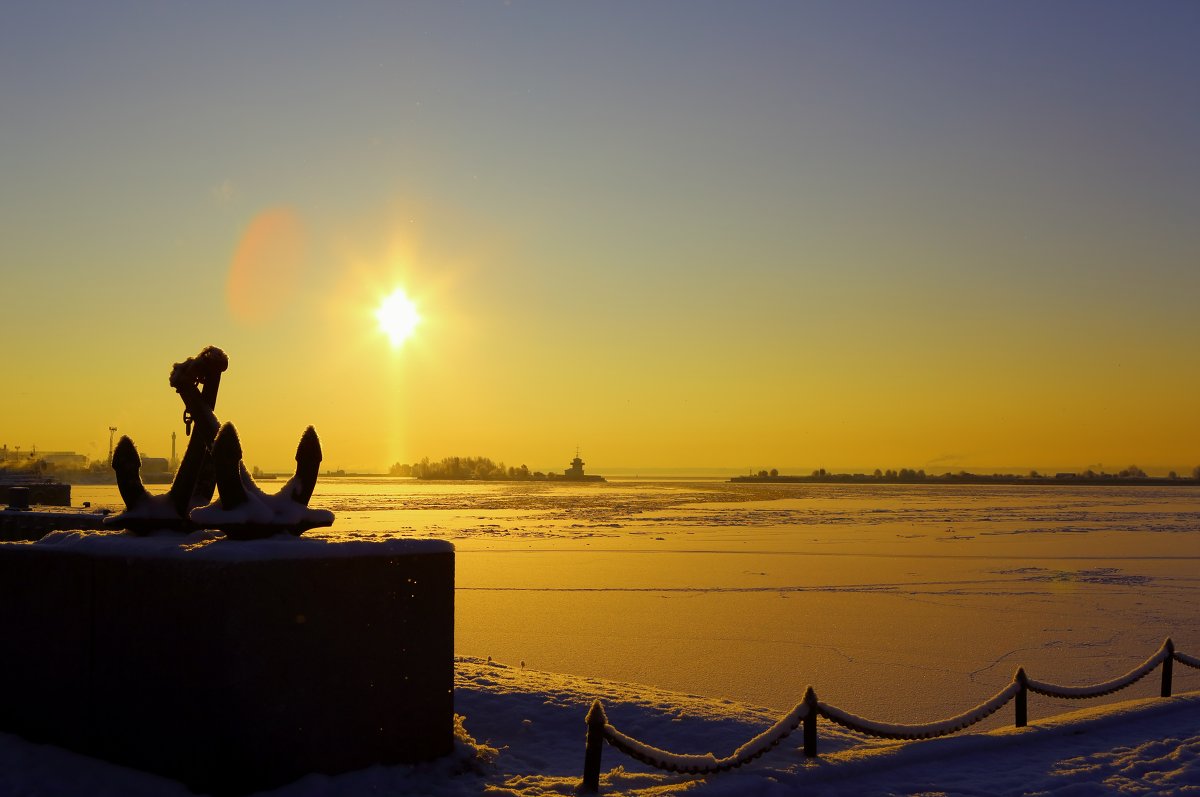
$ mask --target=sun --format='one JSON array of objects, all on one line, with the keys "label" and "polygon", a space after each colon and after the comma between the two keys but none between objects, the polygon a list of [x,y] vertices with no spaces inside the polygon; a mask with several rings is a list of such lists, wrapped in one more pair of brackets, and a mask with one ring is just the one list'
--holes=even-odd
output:
[{"label": "sun", "polygon": [[421,319],[415,305],[402,288],[398,288],[385,298],[375,313],[381,329],[388,337],[393,347],[399,347],[411,336]]}]

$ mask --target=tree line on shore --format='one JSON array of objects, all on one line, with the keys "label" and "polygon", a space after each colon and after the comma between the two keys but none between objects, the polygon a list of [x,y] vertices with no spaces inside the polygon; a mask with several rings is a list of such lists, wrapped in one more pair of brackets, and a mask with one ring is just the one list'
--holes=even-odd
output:
[{"label": "tree line on shore", "polygon": [[524,463],[518,467],[506,467],[503,462],[496,462],[486,457],[456,457],[446,457],[439,461],[432,461],[427,457],[416,463],[408,464],[396,462],[390,467],[388,473],[392,476],[407,476],[432,480],[469,480],[504,481],[545,480],[549,478],[547,474],[539,471],[531,471]]},{"label": "tree line on shore", "polygon": [[785,475],[774,468],[743,476],[734,477],[731,481],[779,481],[880,483],[1018,483],[1131,483],[1142,482],[1165,483],[1200,483],[1200,466],[1194,467],[1190,477],[1180,475],[1172,469],[1165,477],[1151,477],[1140,467],[1132,465],[1116,473],[1088,469],[1080,472],[1044,474],[1032,469],[1028,474],[979,474],[966,471],[950,472],[935,475],[926,473],[923,469],[876,469],[871,473],[832,473],[823,468],[815,469],[808,475]]}]

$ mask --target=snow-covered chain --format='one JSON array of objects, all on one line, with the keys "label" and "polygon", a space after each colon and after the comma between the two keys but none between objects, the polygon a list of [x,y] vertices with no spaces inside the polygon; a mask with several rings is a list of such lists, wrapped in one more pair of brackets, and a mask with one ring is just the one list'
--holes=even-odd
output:
[{"label": "snow-covered chain", "polygon": [[610,724],[605,725],[604,732],[606,740],[616,748],[642,762],[668,771],[695,774],[706,774],[725,771],[739,767],[757,758],[777,745],[797,728],[808,714],[809,705],[801,703],[772,726],[737,749],[727,757],[718,759],[711,752],[703,755],[687,754],[678,754],[656,748],[624,734]]},{"label": "snow-covered chain", "polygon": [[1140,680],[1171,655],[1172,655],[1166,642],[1161,648],[1143,663],[1124,675],[1106,682],[1084,686],[1072,687],[1053,684],[1032,679],[1027,679],[1026,684],[1029,690],[1042,695],[1062,698],[1077,699],[1091,698],[1107,695],[1125,688]]},{"label": "snow-covered chain", "polygon": [[1162,696],[1171,695],[1171,661],[1178,661],[1187,666],[1200,669],[1200,659],[1176,651],[1168,638],[1153,655],[1128,673],[1106,682],[1082,686],[1064,686],[1030,679],[1021,667],[1010,684],[983,703],[957,716],[931,723],[910,725],[872,721],[818,700],[810,686],[802,702],[772,726],[724,758],[718,758],[713,754],[679,754],[657,748],[623,733],[609,723],[598,699],[589,714],[588,758],[585,762],[584,791],[596,791],[599,777],[601,739],[639,761],[667,771],[691,774],[709,774],[734,769],[752,761],[771,749],[803,724],[805,729],[804,751],[806,756],[816,756],[816,720],[819,715],[854,731],[883,738],[913,740],[934,738],[955,733],[982,721],[1016,698],[1016,723],[1019,728],[1027,723],[1026,694],[1032,692],[1053,697],[1082,699],[1107,695],[1133,685],[1161,664],[1163,668]]},{"label": "snow-covered chain", "polygon": [[916,725],[892,724],[873,721],[855,715],[823,702],[818,702],[819,713],[834,722],[855,731],[884,738],[913,740],[934,738],[951,734],[982,721],[1008,703],[1020,690],[1018,683],[1012,683],[987,701],[957,716],[936,722]]}]

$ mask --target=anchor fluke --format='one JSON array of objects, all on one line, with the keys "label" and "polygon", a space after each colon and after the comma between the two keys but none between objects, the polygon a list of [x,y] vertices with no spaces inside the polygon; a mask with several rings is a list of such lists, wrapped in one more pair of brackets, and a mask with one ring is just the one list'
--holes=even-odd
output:
[{"label": "anchor fluke", "polygon": [[242,478],[242,449],[236,429],[232,423],[226,422],[221,427],[212,443],[211,455],[216,477],[216,483],[222,509],[231,510],[246,504],[248,500],[246,488]]},{"label": "anchor fluke", "polygon": [[141,459],[135,445],[128,436],[122,436],[113,451],[111,465],[114,471],[118,488],[127,510],[132,510],[146,501],[150,496],[143,484],[140,477]]},{"label": "anchor fluke", "polygon": [[124,529],[133,534],[140,536],[166,530],[184,530],[190,527],[189,521],[178,514],[168,495],[153,496],[147,491],[140,478],[141,459],[136,447],[128,436],[123,436],[115,446],[111,463],[120,494],[126,506],[125,511],[105,518],[102,524],[107,528]]},{"label": "anchor fluke", "polygon": [[305,430],[300,439],[295,457],[297,465],[293,480],[292,499],[303,506],[307,506],[315,488],[319,472],[319,467],[322,460],[322,452],[320,442],[314,427],[310,425]]}]

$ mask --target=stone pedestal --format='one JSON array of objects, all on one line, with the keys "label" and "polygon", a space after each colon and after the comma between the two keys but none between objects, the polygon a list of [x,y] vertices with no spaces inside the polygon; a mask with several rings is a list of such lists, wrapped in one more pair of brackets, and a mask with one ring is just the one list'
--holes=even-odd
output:
[{"label": "stone pedestal", "polygon": [[419,762],[450,752],[453,732],[453,546],[432,540],[355,544],[279,538],[245,544],[221,540],[189,548],[174,538],[133,539],[114,535],[52,535],[39,544],[0,544],[0,681],[7,685],[0,706],[0,725],[4,730],[180,780],[196,791],[233,795],[278,786],[311,772],[337,773],[373,765]]}]

